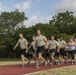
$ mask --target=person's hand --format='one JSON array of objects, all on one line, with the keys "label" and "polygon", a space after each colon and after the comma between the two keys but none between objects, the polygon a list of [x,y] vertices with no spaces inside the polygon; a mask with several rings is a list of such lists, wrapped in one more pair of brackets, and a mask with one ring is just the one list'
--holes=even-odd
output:
[{"label": "person's hand", "polygon": [[26,50],[26,53],[28,53],[28,50]]},{"label": "person's hand", "polygon": [[36,52],[36,48],[34,51]]},{"label": "person's hand", "polygon": [[48,49],[48,46],[45,46],[45,49]]},{"label": "person's hand", "polygon": [[57,52],[59,53],[60,50],[58,48]]},{"label": "person's hand", "polygon": [[48,52],[50,52],[50,50],[48,48]]},{"label": "person's hand", "polygon": [[15,50],[15,47],[12,49]]}]

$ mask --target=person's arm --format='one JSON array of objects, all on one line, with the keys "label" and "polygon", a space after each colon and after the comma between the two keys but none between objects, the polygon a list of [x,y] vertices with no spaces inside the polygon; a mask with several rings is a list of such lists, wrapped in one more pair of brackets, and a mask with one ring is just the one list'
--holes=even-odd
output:
[{"label": "person's arm", "polygon": [[60,50],[60,46],[58,44],[57,49],[58,53]]},{"label": "person's arm", "polygon": [[75,45],[76,47],[76,43],[75,41]]},{"label": "person's arm", "polygon": [[36,39],[35,48],[35,52],[37,49],[37,41]]},{"label": "person's arm", "polygon": [[66,42],[64,40],[63,44],[64,42],[64,47],[62,48],[66,48]]},{"label": "person's arm", "polygon": [[76,47],[76,43],[74,42],[75,47]]},{"label": "person's arm", "polygon": [[50,41],[48,47],[48,53],[50,50]]},{"label": "person's arm", "polygon": [[43,38],[46,43],[45,49],[46,48],[48,47],[48,42],[46,37],[44,35]]},{"label": "person's arm", "polygon": [[19,44],[19,42],[17,42],[13,49],[15,50],[16,48]]},{"label": "person's arm", "polygon": [[30,43],[30,47],[29,45],[28,50],[30,49],[32,45]]},{"label": "person's arm", "polygon": [[26,39],[25,42],[26,43],[25,46],[26,50],[28,50],[28,43]]},{"label": "person's arm", "polygon": [[67,42],[66,45],[65,50],[68,50],[69,52],[69,47]]},{"label": "person's arm", "polygon": [[26,53],[28,53],[28,44],[27,40],[25,40],[26,44],[25,43]]},{"label": "person's arm", "polygon": [[36,37],[35,41],[36,41],[35,46],[37,49],[37,42],[38,44],[37,39]]},{"label": "person's arm", "polygon": [[28,53],[28,45],[25,45],[26,49],[26,53]]},{"label": "person's arm", "polygon": [[60,46],[58,42],[56,41],[57,48],[57,52],[61,51],[60,50]]}]

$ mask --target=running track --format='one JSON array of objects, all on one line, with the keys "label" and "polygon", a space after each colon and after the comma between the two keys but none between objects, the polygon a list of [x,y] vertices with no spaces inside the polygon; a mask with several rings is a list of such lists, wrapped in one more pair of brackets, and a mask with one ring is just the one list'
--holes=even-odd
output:
[{"label": "running track", "polygon": [[55,65],[53,66],[49,66],[49,65],[45,67],[43,66],[45,65],[41,64],[39,69],[35,69],[34,66],[34,64],[33,64],[29,67],[28,68],[27,64],[25,68],[19,68],[20,65],[14,65],[4,66],[0,66],[0,75],[25,75],[23,74],[27,75],[26,74],[39,71],[52,69],[55,68],[63,67],[67,66],[71,66],[70,62],[69,64],[64,64],[59,66]]}]

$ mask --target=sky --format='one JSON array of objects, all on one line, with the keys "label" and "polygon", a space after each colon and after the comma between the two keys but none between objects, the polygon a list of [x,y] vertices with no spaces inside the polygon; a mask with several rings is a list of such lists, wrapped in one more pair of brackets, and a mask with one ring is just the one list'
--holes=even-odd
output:
[{"label": "sky", "polygon": [[74,12],[74,15],[76,15],[76,0],[0,0],[0,12],[7,11],[14,11],[15,9],[19,9],[19,11],[21,11],[25,12],[25,16],[29,18],[28,19],[27,22],[25,19],[24,24],[24,26],[25,24],[27,28],[28,27],[36,24],[37,23],[49,23],[49,19],[50,20],[53,18],[51,17],[60,12],[65,12],[66,10]]}]

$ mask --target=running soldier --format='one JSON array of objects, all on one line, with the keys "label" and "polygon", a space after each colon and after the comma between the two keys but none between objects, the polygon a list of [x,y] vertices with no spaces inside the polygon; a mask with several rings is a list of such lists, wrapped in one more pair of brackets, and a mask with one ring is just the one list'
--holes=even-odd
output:
[{"label": "running soldier", "polygon": [[28,63],[28,66],[30,66],[30,62],[26,57],[26,55],[28,51],[28,44],[27,40],[22,36],[24,35],[20,33],[19,36],[20,38],[14,48],[14,51],[19,44],[20,46],[20,53],[22,61],[22,65],[21,68],[24,68],[25,67],[24,63],[25,65],[25,59]]},{"label": "running soldier", "polygon": [[52,66],[55,60],[54,61],[54,56],[56,52],[56,48],[58,53],[60,49],[60,46],[58,42],[54,40],[54,36],[51,36],[51,40],[49,40],[49,49],[50,61],[49,65],[51,65]]},{"label": "running soldier", "polygon": [[46,48],[47,46],[47,40],[45,36],[41,35],[41,31],[39,30],[37,30],[36,42],[37,50],[38,62],[36,66],[35,67],[35,68],[39,68],[39,64],[42,59],[44,62],[45,67],[47,64],[46,60],[43,58],[42,54],[45,49],[44,44],[45,46],[45,41],[46,43]]}]

